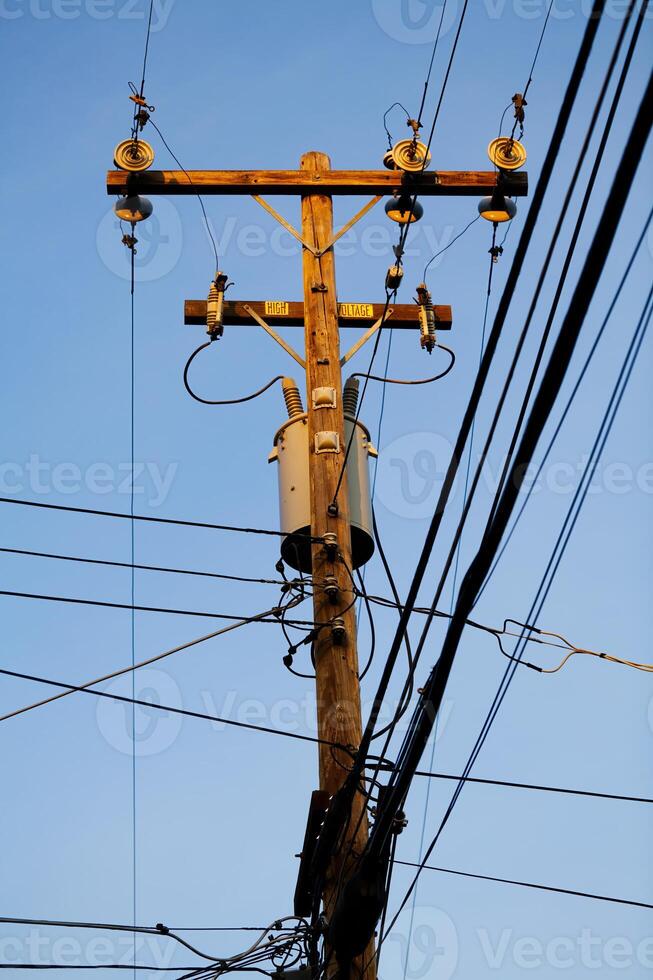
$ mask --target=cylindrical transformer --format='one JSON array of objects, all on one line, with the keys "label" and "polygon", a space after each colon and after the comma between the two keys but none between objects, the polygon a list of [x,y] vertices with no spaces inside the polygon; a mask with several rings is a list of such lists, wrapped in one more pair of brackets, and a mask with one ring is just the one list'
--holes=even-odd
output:
[{"label": "cylindrical transformer", "polygon": [[[310,492],[308,422],[306,412],[291,418],[282,425],[274,437],[274,447],[269,457],[269,462],[277,461],[279,465],[279,497],[281,530],[287,535],[282,539],[281,556],[287,565],[308,574],[312,572],[310,535],[311,531],[310,518],[311,511]],[[351,416],[345,414],[345,445],[340,447],[339,458],[343,459],[354,427],[355,433],[349,454],[346,473],[351,532],[352,568],[363,566],[374,553],[368,459],[377,455],[365,426]]]}]

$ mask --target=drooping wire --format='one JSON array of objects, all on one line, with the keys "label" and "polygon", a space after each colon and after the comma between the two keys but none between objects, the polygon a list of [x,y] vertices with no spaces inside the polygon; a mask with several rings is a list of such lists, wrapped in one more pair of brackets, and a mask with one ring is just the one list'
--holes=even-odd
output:
[{"label": "drooping wire", "polygon": [[406,114],[406,118],[409,119],[410,115],[408,111],[401,102],[397,101],[388,107],[383,116],[383,124],[386,135],[388,139],[388,146],[390,150],[393,147],[392,136],[388,128],[387,121],[387,117],[394,108],[399,107]]},{"label": "drooping wire", "polygon": [[[218,270],[219,264],[219,256],[216,243],[207,214],[203,199],[200,193],[196,190],[195,195],[199,202],[203,217],[206,230],[211,243],[214,255],[216,271]],[[180,169],[186,176],[192,187],[193,182],[188,171],[184,168],[164,137],[158,126],[157,126],[151,118],[149,121],[158,134],[169,153]]]},{"label": "drooping wire", "polygon": [[459,239],[482,217],[479,213],[445,246],[438,251],[429,259],[424,268],[422,279],[426,283],[427,272],[432,262],[446,251]]},{"label": "drooping wire", "polygon": [[192,352],[185,365],[183,373],[183,380],[186,391],[193,399],[203,404],[215,406],[239,404],[250,401],[258,397],[264,393],[276,383],[283,380],[284,375],[278,375],[274,377],[265,385],[256,391],[248,395],[232,399],[214,400],[206,399],[196,394],[191,387],[188,378],[189,369],[193,361],[198,354],[213,344],[213,340],[209,340],[199,346],[196,350]]},{"label": "drooping wire", "polygon": [[419,385],[432,383],[443,378],[450,373],[454,366],[456,359],[455,353],[448,347],[437,342],[433,347],[445,351],[449,356],[450,360],[445,370],[433,376],[421,379],[397,379],[360,372],[355,373],[350,377],[358,377],[386,384],[409,385]]}]

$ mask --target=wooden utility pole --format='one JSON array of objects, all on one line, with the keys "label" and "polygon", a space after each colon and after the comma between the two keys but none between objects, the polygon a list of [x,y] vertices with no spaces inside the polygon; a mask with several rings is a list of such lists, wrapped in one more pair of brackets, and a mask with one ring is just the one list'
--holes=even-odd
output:
[{"label": "wooden utility pole", "polygon": [[[336,494],[347,449],[340,368],[381,325],[382,305],[337,303],[333,243],[383,196],[406,192],[424,197],[491,195],[498,186],[509,196],[526,196],[528,183],[526,173],[487,171],[426,171],[405,175],[397,171],[331,171],[329,156],[316,151],[304,154],[298,171],[263,170],[245,171],[110,171],[107,177],[108,194],[225,195],[250,194],[303,245],[304,304],[284,301],[225,301],[223,323],[262,326],[306,371],[311,514],[311,535],[321,541],[312,545],[312,575],[314,583],[314,621],[325,626],[318,631],[314,648],[317,691],[318,733],[323,742],[358,748],[362,730],[355,619],[351,576],[352,564],[346,473]],[[366,800],[357,792],[346,831],[327,870],[322,902],[327,922],[333,913],[335,901],[367,839]],[[328,744],[319,744],[320,792],[309,817],[306,841],[315,829],[318,804],[326,807],[345,781],[352,757]],[[375,195],[373,199],[334,236],[332,196]],[[300,233],[260,197],[264,195],[301,195],[302,227]],[[384,312],[392,317],[386,327],[419,330],[417,306],[399,305]],[[349,980],[376,980],[374,942],[351,966]],[[304,359],[276,334],[272,325],[305,326]],[[366,334],[341,359],[339,331],[343,326],[366,326]],[[185,302],[185,323],[205,323],[207,302],[195,300]],[[435,318],[440,329],[451,329],[451,307],[434,306]],[[338,586],[335,600],[320,585],[328,578]],[[307,867],[305,861],[299,874],[305,891]],[[336,963],[330,961],[329,976],[337,971]],[[313,394],[321,388],[318,408]]]},{"label": "wooden utility pole", "polygon": [[[318,736],[325,741],[354,746],[360,743],[362,728],[356,633],[355,607],[352,603],[352,565],[346,471],[337,496],[336,513],[330,513],[330,506],[335,499],[346,449],[341,377],[339,331],[334,254],[332,248],[319,257],[305,247],[303,254],[306,380],[307,393],[311,511],[311,534],[318,538],[333,533],[337,540],[337,553],[330,552],[321,544],[312,544],[314,621],[319,624],[341,617],[345,636],[337,640],[332,628],[327,627],[319,632],[315,645],[315,660]],[[328,869],[323,899],[327,921],[335,904],[340,876],[344,874],[343,857],[351,851],[350,861],[361,853],[368,837],[363,796],[357,794],[347,836]],[[330,195],[315,191],[302,194],[302,237],[319,250],[333,239],[333,207]],[[333,796],[343,784],[351,758],[322,743],[319,748],[320,789]],[[325,153],[311,152],[302,156],[301,169],[319,173],[330,169],[330,159]],[[316,441],[325,430],[335,432],[340,452],[315,453]],[[360,963],[354,965],[351,980],[375,980],[375,959],[372,949],[365,958],[368,963],[364,973]],[[323,387],[334,390],[333,407],[314,408],[313,391]],[[319,585],[328,577],[335,577],[340,591],[335,605]]]}]

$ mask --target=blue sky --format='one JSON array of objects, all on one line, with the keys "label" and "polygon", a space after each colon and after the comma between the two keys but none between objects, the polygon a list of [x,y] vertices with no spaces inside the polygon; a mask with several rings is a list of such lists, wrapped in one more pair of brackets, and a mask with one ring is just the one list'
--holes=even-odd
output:
[{"label": "blue sky", "polygon": [[[126,254],[103,187],[115,145],[130,134],[129,81],[139,82],[145,31],[144,0],[1,0],[4,132],[3,231],[3,496],[128,512],[130,311]],[[292,168],[307,149],[328,151],[335,167],[377,168],[386,147],[381,115],[395,99],[417,112],[440,5],[378,0],[270,3],[155,3],[146,92],[163,135],[186,168]],[[137,920],[179,926],[263,925],[289,913],[310,792],[317,784],[317,756],[311,745],[138,710],[136,778]],[[207,408],[187,398],[180,371],[203,330],[183,325],[183,299],[204,297],[215,268],[196,199],[156,199],[154,218],[140,229],[135,304],[135,506],[138,513],[249,526],[277,527],[276,472],[265,462],[285,410],[278,390],[235,409]],[[3,772],[1,915],[106,922],[132,921],[132,750],[127,707],[75,695],[0,725]],[[643,977],[653,964],[650,918],[642,910],[425,872],[417,894],[408,978],[559,977]],[[651,337],[647,338],[576,530],[539,623],[585,646],[643,662],[650,659],[651,493]],[[650,796],[653,711],[648,675],[580,656],[558,674],[518,673],[474,771],[478,776]],[[431,861],[455,869],[650,901],[651,828],[648,806],[468,785]],[[429,271],[434,301],[453,305],[456,369],[437,386],[387,391],[376,497],[381,532],[401,593],[406,591],[477,368],[491,228],[479,221]],[[595,433],[651,279],[653,237],[649,234],[539,488],[476,614],[487,624],[525,616]],[[283,670],[284,640],[271,625],[253,625],[138,674],[136,696],[309,734],[314,730],[311,684]],[[433,145],[434,167],[486,169],[486,148],[513,93],[523,88],[543,21],[544,2],[480,0],[470,6]],[[5,667],[77,683],[127,664],[131,659],[130,612],[2,597]],[[253,200],[208,198],[208,213],[236,299],[301,299],[301,256]],[[511,311],[477,424],[476,447],[483,438],[626,5],[609,4]],[[433,766],[444,773],[461,771],[505,666],[491,637],[467,631],[447,690]],[[278,557],[276,540],[195,529],[137,525],[136,562],[271,577]],[[2,546],[129,562],[129,522],[1,505]],[[525,138],[531,187],[535,185],[590,4],[557,0],[528,97]],[[237,396],[294,367],[261,331],[230,329],[197,366],[194,383],[209,398]],[[276,588],[140,571],[135,578],[137,604],[249,615],[275,604]],[[2,589],[129,602],[129,571],[1,554]],[[340,300],[380,302],[396,232],[377,206],[341,245],[336,264]],[[1,934],[1,961],[130,962],[130,941],[94,932],[7,927]],[[641,230],[650,196],[650,146],[638,174],[564,390],[568,392]],[[410,236],[400,300],[409,303],[427,260],[473,218],[475,199],[426,200],[424,218]],[[573,286],[644,85],[651,51],[651,21],[645,26],[569,279]],[[137,660],[209,631],[212,620],[141,612],[135,616]],[[462,543],[461,568],[472,558],[527,374],[522,366]],[[433,373],[414,336],[397,333],[392,343],[391,374],[402,378]],[[416,861],[427,788],[423,779],[411,791],[398,856]],[[362,693],[370,701],[396,620],[391,611],[377,610],[377,658]],[[424,116],[430,122],[461,4],[452,2]],[[401,977],[409,920],[403,915],[388,941],[381,976]],[[490,311],[495,309],[529,203],[523,200],[495,272]],[[47,694],[40,686],[4,678],[0,706],[3,713]],[[429,602],[462,502],[461,481],[422,595]],[[536,316],[525,361],[532,360],[563,259],[559,249]],[[426,827],[435,832],[452,786],[432,781]],[[221,956],[244,947],[243,935],[205,934],[202,946]],[[173,948],[161,941],[138,949],[140,963],[169,963]],[[369,389],[361,417],[377,437],[381,391]],[[396,868],[390,907],[395,909],[410,879],[409,868]],[[365,572],[370,591],[388,593],[377,557]],[[436,622],[421,667],[423,681],[444,633]],[[149,131],[159,168],[174,166],[156,133]],[[345,223],[360,202],[336,201],[336,223]],[[408,135],[400,111],[389,118],[395,140]],[[280,197],[274,205],[297,221],[298,202]],[[558,652],[535,649],[531,657],[552,666]],[[361,657],[369,648],[369,633],[361,626]],[[555,330],[571,294],[566,286]],[[129,694],[129,679],[110,687]],[[175,951],[173,965],[193,962]]]}]

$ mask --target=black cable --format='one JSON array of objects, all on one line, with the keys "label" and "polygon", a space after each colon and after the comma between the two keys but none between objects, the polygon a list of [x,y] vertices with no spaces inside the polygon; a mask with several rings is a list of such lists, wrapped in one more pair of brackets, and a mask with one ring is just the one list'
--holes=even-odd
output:
[{"label": "black cable", "polygon": [[474,225],[481,218],[481,214],[477,214],[449,243],[434,254],[425,265],[422,278],[425,283],[426,281],[426,276],[428,269],[432,262],[446,251]]},{"label": "black cable", "polygon": [[583,380],[592,361],[633,265],[647,231],[653,218],[653,207],[649,212],[648,216],[610,303],[565,406],[539,463],[534,477],[527,488],[525,498],[504,540],[486,579],[481,588],[477,597],[476,602],[480,599],[495,571],[514,533],[533,492],[540,475],[578,393]]},{"label": "black cable", "polygon": [[[552,793],[615,801],[653,804],[653,798],[586,790],[526,783],[468,776],[438,773],[421,770],[416,770],[415,775],[421,777],[476,784],[535,791],[551,792]],[[392,771],[395,767],[391,765],[387,767],[382,765],[382,771]]]},{"label": "black cable", "polygon": [[[612,126],[630,67],[643,22],[643,16],[646,4],[646,0],[640,10],[603,129],[563,264],[537,352],[526,387],[498,485],[498,493],[503,488],[542,360],[591,198]],[[575,170],[564,200],[554,233],[548,248],[543,270],[547,269],[561,230],[580,172],[580,168],[595,131],[597,121],[635,6],[635,0],[631,1],[625,18],[589,124],[579,158],[579,165]],[[529,325],[537,306],[543,281],[542,273],[527,316],[526,325]],[[492,510],[488,519],[488,526],[493,516]]]},{"label": "black cable", "polygon": [[[203,216],[206,230],[211,242],[214,254],[216,269],[217,272],[219,265],[219,256],[215,240],[211,229],[206,210],[201,194],[196,191],[196,196],[199,202]],[[169,153],[180,169],[186,176],[192,187],[194,183],[187,170],[183,167],[178,159],[165,139],[158,126],[157,126],[150,117],[150,123],[158,134]]]},{"label": "black cable", "polygon": [[383,116],[383,124],[388,140],[389,149],[392,149],[392,137],[387,125],[387,118],[390,113],[395,107],[399,107],[406,115],[406,120],[410,119],[410,115],[408,111],[401,102],[397,101],[388,107]]},{"label": "black cable", "polygon": [[140,564],[103,559],[95,559],[72,555],[4,547],[0,547],[0,553],[21,556],[35,557],[111,567],[115,567],[175,574],[179,574],[245,583],[281,586],[285,584],[283,580],[258,578],[222,573]]},{"label": "black cable", "polygon": [[403,611],[388,656],[379,687],[363,736],[355,768],[362,771],[374,728],[408,623],[420,589],[469,434],[496,351],[508,311],[552,174],[569,118],[599,25],[596,13],[603,10],[604,0],[594,0],[592,15],[588,21],[575,63],[570,76],[539,178],[495,317],[492,329],[482,359],[435,509],[415,571]]},{"label": "black cable", "polygon": [[434,347],[446,351],[450,357],[450,362],[445,370],[434,376],[426,378],[413,380],[397,379],[388,378],[360,372],[354,374],[350,377],[360,377],[386,384],[411,385],[417,385],[428,384],[441,379],[448,375],[453,368],[456,360],[455,353],[451,349],[444,345],[437,343]]},{"label": "black cable", "polygon": [[[529,74],[522,96],[523,101],[532,83],[534,70],[536,65],[554,3],[554,0],[550,0],[542,30],[539,39]],[[516,117],[511,134],[511,139],[513,138],[519,121]]]},{"label": "black cable", "polygon": [[[0,497],[0,503],[4,503],[58,511],[108,517],[114,518],[169,525],[256,534],[279,537],[287,537],[287,532],[265,529],[235,526],[169,518],[156,517],[145,515],[134,515],[116,512],[41,502],[15,499],[10,497]],[[309,539],[315,543],[321,543],[323,538],[300,534],[294,536]]]},{"label": "black cable", "polygon": [[[456,33],[428,141],[426,148],[422,172],[426,167],[428,155],[451,69],[468,5],[469,0],[464,0],[464,4]],[[377,332],[373,349],[367,372],[370,375],[378,349],[391,297],[396,295],[396,288],[391,295],[386,289],[386,300],[381,319],[381,324]],[[337,506],[337,497],[340,489],[356,429],[354,424],[347,446],[331,504],[332,508]],[[411,209],[406,223],[401,230],[399,244],[395,253],[400,264],[407,233],[410,226],[417,197],[415,193],[411,203]],[[366,392],[369,379],[366,377],[357,407],[355,422],[358,420]],[[431,67],[435,56],[435,51],[440,32],[439,27],[432,56]],[[445,0],[440,21],[441,27],[447,0]]]},{"label": "black cable", "polygon": [[[231,621],[246,620],[246,616],[162,607],[145,606],[99,600],[94,600],[45,594],[36,594],[6,590],[0,590],[0,596],[4,596],[65,603],[79,605],[85,605],[106,608],[133,610],[140,612],[148,612],[216,619]],[[293,620],[291,625],[306,626],[311,628],[315,625],[312,621],[304,620]],[[271,624],[278,624],[278,619],[272,617],[264,619],[260,619],[256,622]]]},{"label": "black cable", "polygon": [[428,88],[430,80],[441,33],[448,0],[444,0],[436,35],[433,46],[426,78],[424,85],[419,111],[417,117],[417,121],[421,123],[421,118],[425,105]]},{"label": "black cable", "polygon": [[[559,535],[530,613],[539,615],[580,512],[581,506],[593,475],[592,460],[594,467],[603,449],[627,384],[653,312],[651,305],[653,291],[652,287],[627,352],[588,462],[588,471],[581,482],[570,508],[569,514]],[[424,864],[432,852],[453,810],[465,783],[473,781],[469,773],[483,745],[516,671],[516,665],[509,664],[505,672],[483,726],[466,764],[463,774],[456,779],[458,785],[421,864],[414,864],[417,868],[430,866]],[[649,802],[644,798],[639,798],[572,790],[566,791],[558,787],[550,787],[551,792],[568,792],[572,795],[588,796],[635,802]],[[563,536],[569,516],[573,513],[577,497],[584,484],[584,491],[564,541]],[[414,887],[420,872],[418,872],[394,919],[393,925]],[[537,789],[531,784],[514,784],[515,788]],[[545,592],[541,594],[543,585],[550,572],[549,584]],[[522,653],[527,638],[523,632],[520,640]],[[558,550],[558,559],[551,572],[552,562]],[[610,423],[605,423],[611,412]],[[512,657],[511,660],[519,661],[519,657]],[[431,774],[422,772],[425,777]],[[539,599],[539,608],[535,607]],[[487,782],[479,779],[480,783]]]},{"label": "black cable", "polygon": [[[615,236],[627,198],[653,123],[653,74],[642,99],[592,242],[530,413],[512,469],[511,479],[507,482],[496,510],[494,521],[486,533],[462,583],[452,620],[445,637],[440,657],[426,685],[422,703],[429,706],[429,712],[421,711],[416,719],[414,737],[405,752],[405,763],[396,781],[388,790],[387,798],[403,799],[418,759],[432,726],[429,715],[439,706],[464,626],[464,619],[471,610],[474,598],[488,571],[501,539],[518,495],[521,480],[539,439],[566,374],[579,334]],[[425,864],[460,792],[459,787],[423,860]],[[418,871],[393,921],[404,906],[419,876]],[[380,843],[387,832],[389,812],[383,820],[382,833],[377,834]],[[506,673],[516,671],[516,665],[509,663]],[[482,740],[487,736],[487,727]]]},{"label": "black cable", "polygon": [[[483,470],[531,325],[537,305],[575,188],[593,135],[598,117],[618,58],[635,2],[631,0],[628,15],[623,24],[602,83],[572,177],[539,275],[534,294],[513,355],[474,474],[440,577],[431,605],[435,608],[440,600],[450,569],[455,557]],[[595,157],[593,166],[571,238],[536,356],[526,388],[495,498],[497,501],[505,483],[519,434],[546,347],[593,189],[632,55],[639,31],[635,32],[618,84]],[[427,639],[432,620],[426,620],[414,658],[418,662]],[[487,527],[491,522],[493,513],[491,509]]]},{"label": "black cable", "polygon": [[43,677],[10,670],[6,668],[0,668],[0,675],[17,678],[58,688],[77,692],[165,712],[215,722],[229,726],[290,738],[296,740],[332,746],[344,752],[349,752],[349,748],[334,742],[316,737],[294,732],[288,732],[266,726],[261,726],[200,712],[184,709],[96,690],[58,681]]},{"label": "black cable", "polygon": [[[421,865],[426,870],[431,870],[454,875],[494,882],[503,883],[555,893],[593,899],[607,902],[648,909],[653,909],[653,904],[613,897],[576,890],[538,884],[472,873],[426,865]],[[421,867],[418,864],[406,861],[396,860],[396,864],[412,867]]]},{"label": "black cable", "polygon": [[144,52],[142,72],[142,77],[140,89],[140,95],[142,99],[144,95],[146,70],[150,39],[154,0],[150,0],[150,4],[147,24],[146,37]]},{"label": "black cable", "polygon": [[278,375],[273,378],[264,386],[258,390],[250,394],[238,398],[222,400],[212,400],[206,399],[196,394],[190,386],[188,379],[188,374],[191,364],[196,356],[202,351],[211,345],[213,341],[209,340],[198,347],[189,357],[184,368],[183,375],[184,386],[189,395],[195,400],[203,404],[215,406],[239,404],[253,400],[265,392],[277,382],[283,380],[284,375]]},{"label": "black cable", "polygon": [[374,658],[376,646],[376,633],[374,619],[370,602],[365,589],[364,579],[360,571],[357,571],[360,592],[365,606],[369,624],[370,632],[370,652],[365,666],[358,676],[359,683],[364,679],[372,665]]}]

